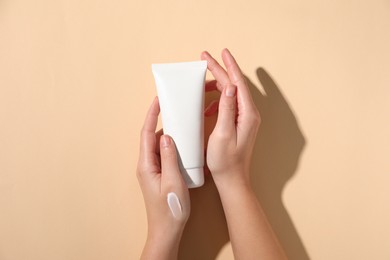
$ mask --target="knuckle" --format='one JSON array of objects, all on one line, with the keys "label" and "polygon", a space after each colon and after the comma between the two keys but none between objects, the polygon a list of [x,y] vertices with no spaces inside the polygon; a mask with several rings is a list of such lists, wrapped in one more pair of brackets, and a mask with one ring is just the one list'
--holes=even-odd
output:
[{"label": "knuckle", "polygon": [[222,88],[226,88],[234,84],[230,83],[232,82],[227,81],[227,82],[220,83],[220,85]]},{"label": "knuckle", "polygon": [[226,66],[227,70],[233,70],[235,68],[235,64],[234,63],[230,63]]},{"label": "knuckle", "polygon": [[208,67],[210,71],[213,71],[215,68],[217,64],[217,61],[212,58],[213,59],[208,60]]},{"label": "knuckle", "polygon": [[261,117],[259,112],[255,107],[249,114],[249,122],[250,122],[256,125],[260,125],[261,121]]},{"label": "knuckle", "polygon": [[219,128],[217,132],[216,130],[215,136],[220,140],[227,141],[232,139],[233,133],[230,131],[226,129],[223,129]]},{"label": "knuckle", "polygon": [[154,171],[155,171],[154,166],[144,160],[139,160],[138,164],[137,165],[136,173],[137,177],[141,178],[142,179],[145,175]]},{"label": "knuckle", "polygon": [[165,148],[160,149],[160,153],[161,155],[164,159],[165,160],[172,160],[176,159],[176,152],[173,148],[172,150],[172,145],[171,147]]},{"label": "knuckle", "polygon": [[247,84],[245,78],[238,76],[239,77],[234,77],[233,81],[232,79],[233,84],[238,85],[245,85]]},{"label": "knuckle", "polygon": [[141,139],[145,136],[146,132],[145,128],[143,126],[139,133],[139,135],[141,138]]},{"label": "knuckle", "polygon": [[144,170],[139,167],[141,166],[138,166],[136,172],[137,179],[140,181],[142,180],[142,178]]},{"label": "knuckle", "polygon": [[171,191],[176,190],[177,186],[177,185],[171,178],[169,179],[165,179],[164,182],[164,187],[165,193],[167,193]]},{"label": "knuckle", "polygon": [[235,104],[234,102],[230,102],[226,100],[224,101],[226,102],[221,102],[221,106],[220,108],[224,110],[233,111],[235,110]]},{"label": "knuckle", "polygon": [[253,120],[254,120],[254,122],[258,125],[260,125],[262,120],[261,119],[260,113],[256,110],[256,113]]}]

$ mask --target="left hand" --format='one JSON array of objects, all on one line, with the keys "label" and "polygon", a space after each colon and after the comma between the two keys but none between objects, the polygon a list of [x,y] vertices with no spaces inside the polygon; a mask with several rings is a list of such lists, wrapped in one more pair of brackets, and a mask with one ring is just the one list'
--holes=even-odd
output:
[{"label": "left hand", "polygon": [[[168,253],[176,250],[178,246],[184,227],[189,217],[190,211],[190,201],[189,192],[180,172],[175,144],[171,137],[162,134],[161,130],[156,133],[156,128],[160,111],[158,99],[155,98],[147,114],[141,134],[140,147],[140,154],[137,169],[137,175],[139,183],[143,193],[148,222],[148,240],[144,250],[143,257],[150,256],[150,251],[158,252],[161,247],[159,260],[164,255],[163,251]],[[168,193],[174,193],[177,195],[180,205],[177,211],[179,214],[174,215],[169,206],[167,200]]]}]

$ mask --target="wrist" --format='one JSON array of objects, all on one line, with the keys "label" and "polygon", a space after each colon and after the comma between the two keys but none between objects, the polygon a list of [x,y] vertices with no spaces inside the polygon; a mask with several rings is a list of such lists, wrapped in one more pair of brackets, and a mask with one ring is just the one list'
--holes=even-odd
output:
[{"label": "wrist", "polygon": [[184,229],[178,229],[172,228],[174,229],[164,231],[163,229],[153,230],[148,231],[147,239],[144,248],[141,259],[154,259],[169,260],[177,258],[179,246],[183,230]]},{"label": "wrist", "polygon": [[216,174],[212,173],[213,179],[217,188],[220,194],[222,192],[235,190],[236,191],[243,192],[252,191],[252,187],[250,181],[249,173],[247,171],[241,170],[237,170],[233,171],[227,171],[222,173]]},{"label": "wrist", "polygon": [[180,238],[183,232],[184,228],[185,225],[177,225],[177,223],[172,223],[165,225],[161,224],[163,223],[158,223],[157,226],[153,227],[154,226],[149,226],[147,238],[149,239],[147,240],[160,240],[173,241],[176,239],[180,240]]},{"label": "wrist", "polygon": [[173,247],[180,242],[182,234],[182,232],[174,234],[172,233],[164,233],[166,234],[160,233],[148,234],[146,242],[146,244],[153,245],[153,247],[156,247],[169,248]]}]

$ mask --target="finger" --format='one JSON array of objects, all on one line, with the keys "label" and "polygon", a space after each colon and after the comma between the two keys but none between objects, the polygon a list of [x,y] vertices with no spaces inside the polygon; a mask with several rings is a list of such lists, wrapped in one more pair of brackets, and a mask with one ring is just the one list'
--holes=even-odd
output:
[{"label": "finger", "polygon": [[204,113],[205,116],[208,117],[213,115],[218,111],[219,101],[217,100],[213,100],[208,106],[205,110]]},{"label": "finger", "polygon": [[140,162],[143,167],[148,169],[149,171],[153,171],[158,172],[158,161],[156,157],[156,138],[155,131],[157,124],[158,120],[158,116],[160,111],[159,103],[157,97],[153,101],[151,106],[148,112],[141,132],[140,149]]},{"label": "finger", "polygon": [[244,77],[242,73],[240,68],[235,59],[227,48],[226,48],[222,50],[222,55],[221,53],[222,59],[227,70],[228,75],[231,82],[236,85],[244,81]]},{"label": "finger", "polygon": [[219,110],[217,122],[216,127],[220,133],[223,133],[232,138],[236,131],[236,114],[237,110],[236,105],[237,107],[236,94],[236,86],[230,85],[229,87],[225,88],[219,102],[219,106],[218,110]]},{"label": "finger", "polygon": [[225,48],[222,52],[222,58],[226,68],[227,68],[227,72],[230,80],[233,84],[237,86],[238,90],[238,100],[239,110],[242,105],[242,108],[250,107],[253,108],[254,104],[250,93],[244,77],[236,61],[228,49]]},{"label": "finger", "polygon": [[[161,129],[155,133],[156,143],[157,144],[161,143],[160,142],[160,139],[163,134],[163,129]],[[158,156],[160,153],[160,145],[156,145],[156,150],[155,152]]]},{"label": "finger", "polygon": [[216,85],[217,89],[222,92],[223,88],[231,84],[229,77],[227,73],[217,61],[206,51],[203,51],[201,55],[201,59],[207,61],[207,66],[209,70],[217,81],[218,82]]},{"label": "finger", "polygon": [[162,190],[168,191],[181,190],[185,185],[179,167],[177,152],[174,142],[170,136],[166,135],[162,135],[160,141],[160,147],[162,175],[162,179],[161,183],[162,187]]}]

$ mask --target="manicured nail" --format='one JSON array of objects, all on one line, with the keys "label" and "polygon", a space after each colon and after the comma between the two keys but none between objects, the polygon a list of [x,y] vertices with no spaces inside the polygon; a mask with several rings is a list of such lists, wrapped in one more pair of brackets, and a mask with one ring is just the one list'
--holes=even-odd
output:
[{"label": "manicured nail", "polygon": [[172,214],[175,218],[179,218],[181,216],[182,212],[182,208],[178,197],[174,192],[171,192],[167,194],[167,202]]},{"label": "manicured nail", "polygon": [[163,146],[165,148],[169,147],[169,146],[171,142],[170,137],[169,137],[165,135],[161,136],[162,147]]},{"label": "manicured nail", "polygon": [[230,86],[227,86],[226,91],[225,89],[226,96],[231,97],[233,97],[235,95],[236,91],[236,86],[232,85],[228,85]]}]

